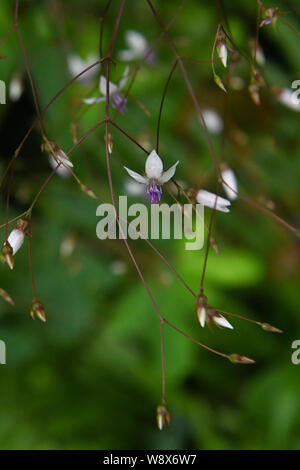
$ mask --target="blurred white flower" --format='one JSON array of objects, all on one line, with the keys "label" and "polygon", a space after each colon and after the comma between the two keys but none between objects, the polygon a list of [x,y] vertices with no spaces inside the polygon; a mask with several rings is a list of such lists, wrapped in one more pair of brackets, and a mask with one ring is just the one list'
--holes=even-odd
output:
[{"label": "blurred white flower", "polygon": [[224,67],[226,68],[227,66],[227,58],[228,56],[226,43],[225,41],[221,41],[217,46],[217,51],[218,55],[222,62]]},{"label": "blurred white flower", "polygon": [[[113,107],[117,108],[123,114],[127,109],[127,100],[120,92],[125,86],[127,82],[129,74],[129,67],[126,67],[122,77],[118,83],[119,84],[115,84],[109,81],[109,95],[112,102]],[[99,89],[102,96],[98,97],[94,97],[83,99],[84,103],[88,104],[92,104],[105,101],[106,100],[107,84],[106,78],[101,74],[99,84]]]},{"label": "blurred white flower", "polygon": [[146,61],[149,63],[153,63],[156,59],[155,53],[152,50],[148,55],[149,47],[148,43],[145,37],[140,33],[136,31],[132,30],[128,30],[125,34],[125,41],[128,48],[123,50],[119,51],[118,58],[123,61],[130,61],[144,58],[147,55],[147,57]]},{"label": "blurred white flower", "polygon": [[[97,56],[91,53],[86,59],[82,59],[78,54],[73,53],[68,55],[67,60],[69,71],[72,77],[76,76],[88,67],[99,60]],[[99,71],[101,64],[98,64],[93,67],[77,79],[84,85],[89,85],[92,81],[95,76]]]},{"label": "blurred white flower", "polygon": [[[70,172],[68,170],[64,165],[60,164],[56,171],[56,175],[57,174],[62,178],[67,178],[70,176]],[[48,157],[50,165],[54,170],[57,167],[58,163],[53,157],[50,153],[48,156]]]},{"label": "blurred white flower", "polygon": [[[232,169],[231,169],[227,167],[221,172],[222,178],[225,183],[222,183],[223,188],[228,198],[232,200],[236,199],[238,196],[237,191],[238,193],[238,185],[236,177]],[[228,186],[225,184],[226,182]]]},{"label": "blurred white flower", "polygon": [[231,210],[227,207],[231,205],[230,201],[215,194],[207,191],[205,190],[199,190],[196,195],[196,198],[197,202],[203,205],[212,208],[216,207],[215,208],[215,209],[226,213],[230,211]]},{"label": "blurred white flower", "polygon": [[24,90],[24,87],[22,79],[20,75],[18,74],[16,74],[12,79],[10,82],[9,87],[9,96],[11,101],[15,102],[19,100]]},{"label": "blurred white flower", "polygon": [[166,171],[163,171],[163,163],[161,159],[158,155],[154,149],[147,158],[145,165],[145,170],[146,176],[143,176],[128,168],[124,166],[125,169],[132,178],[139,183],[147,185],[147,193],[150,198],[151,205],[160,201],[162,193],[161,185],[169,181],[174,175],[179,161],[178,161],[173,165]]},{"label": "blurred white flower", "polygon": [[295,111],[300,111],[300,101],[296,96],[295,90],[293,90],[288,88],[284,88],[279,92],[278,97],[278,99],[280,103],[289,108]]},{"label": "blurred white flower", "polygon": [[208,131],[214,134],[219,134],[222,132],[223,128],[223,121],[219,114],[214,110],[212,109],[207,109],[202,112],[202,115]]}]

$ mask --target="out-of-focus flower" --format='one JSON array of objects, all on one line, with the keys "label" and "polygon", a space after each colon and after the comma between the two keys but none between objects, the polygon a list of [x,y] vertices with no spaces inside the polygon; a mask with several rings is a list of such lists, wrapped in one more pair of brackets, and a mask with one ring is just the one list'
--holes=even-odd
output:
[{"label": "out-of-focus flower", "polygon": [[[91,53],[86,59],[82,59],[78,54],[73,53],[68,55],[67,60],[69,71],[72,77],[76,76],[88,67],[99,60],[99,57]],[[101,64],[97,64],[82,75],[78,79],[81,83],[85,85],[89,85],[92,81],[95,76],[100,70]]]},{"label": "out-of-focus flower", "polygon": [[232,169],[226,167],[222,170],[221,175],[223,180],[222,185],[225,192],[227,196],[230,200],[235,200],[238,196],[237,191],[238,193],[238,185],[236,177]]},{"label": "out-of-focus flower", "polygon": [[[256,55],[255,59],[258,65],[259,64],[260,66],[264,66],[266,61],[266,59],[263,51],[260,45],[258,44],[257,43],[256,51]],[[252,54],[253,55],[255,51],[255,40],[251,39],[250,43]]]},{"label": "out-of-focus flower", "polygon": [[52,156],[55,161],[56,159],[56,163],[68,167],[73,167],[73,164],[65,152],[54,142],[48,141],[44,146],[45,150]]},{"label": "out-of-focus flower", "polygon": [[220,116],[215,110],[211,109],[205,109],[202,114],[205,123],[208,130],[209,131],[214,134],[220,134],[222,131],[224,126],[222,118]]},{"label": "out-of-focus flower", "polygon": [[10,82],[9,87],[9,96],[11,101],[15,102],[19,100],[23,93],[24,89],[23,81],[21,75],[19,74],[14,75],[14,76]]},{"label": "out-of-focus flower", "polygon": [[208,191],[204,190],[200,190],[198,191],[197,191],[195,196],[198,203],[202,204],[205,206],[224,212],[229,212],[230,210],[228,206],[232,205],[231,204],[228,200]]},{"label": "out-of-focus flower", "polygon": [[143,176],[128,168],[124,166],[125,169],[132,178],[139,183],[147,185],[147,193],[150,198],[151,204],[159,202],[161,198],[162,192],[161,185],[169,181],[174,175],[179,161],[178,161],[165,172],[163,170],[163,163],[161,159],[158,155],[154,149],[147,158],[145,165],[145,170],[146,176]]},{"label": "out-of-focus flower", "polygon": [[61,178],[68,178],[70,175],[69,171],[67,169],[64,165],[61,164],[58,166],[58,163],[53,157],[50,153],[48,156],[50,166],[54,169],[57,168],[56,172]]},{"label": "out-of-focus flower", "polygon": [[297,100],[296,92],[288,88],[284,88],[279,91],[279,92],[277,96],[279,102],[283,105],[291,109],[292,110],[299,112],[300,110],[300,101],[299,97]]},{"label": "out-of-focus flower", "polygon": [[[109,81],[109,94],[113,107],[117,108],[123,115],[127,109],[127,99],[120,92],[125,86],[128,79],[129,73],[129,69],[127,66],[122,77],[118,83],[119,84],[115,84]],[[83,102],[90,105],[96,103],[106,101],[107,83],[106,78],[101,74],[99,84],[99,89],[102,96],[98,97],[85,98]]]},{"label": "out-of-focus flower", "polygon": [[226,36],[222,28],[218,32],[216,45],[217,53],[218,55],[221,60],[222,63],[225,68],[227,67],[227,62],[228,54],[226,40]]},{"label": "out-of-focus flower", "polygon": [[154,51],[149,51],[149,46],[147,41],[145,37],[140,33],[136,31],[132,30],[128,30],[125,34],[125,41],[128,48],[123,50],[119,51],[118,58],[123,61],[129,61],[138,60],[144,58],[147,54],[146,62],[150,63],[154,63],[156,59],[156,55]]}]

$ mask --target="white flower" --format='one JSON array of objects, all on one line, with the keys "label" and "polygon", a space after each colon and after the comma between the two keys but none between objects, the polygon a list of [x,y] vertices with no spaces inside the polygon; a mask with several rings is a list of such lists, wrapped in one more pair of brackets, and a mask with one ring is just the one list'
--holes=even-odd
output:
[{"label": "white flower", "polygon": [[25,236],[23,231],[19,229],[15,228],[17,229],[13,229],[9,236],[7,240],[13,251],[13,253],[11,254],[15,255],[22,245],[24,241]]},{"label": "white flower", "polygon": [[198,319],[201,326],[201,327],[205,327],[205,324],[210,322],[210,320],[213,320],[216,325],[222,328],[234,329],[234,327],[230,324],[226,318],[217,312],[212,308],[205,309],[204,307],[200,308],[198,314]]},{"label": "white flower", "polygon": [[[119,84],[115,84],[109,81],[109,95],[112,101],[113,106],[118,109],[122,113],[126,112],[127,105],[127,99],[119,93],[125,86],[128,79],[129,73],[129,67],[126,67],[122,77],[118,83]],[[87,104],[92,104],[105,101],[106,99],[107,86],[107,82],[106,78],[101,74],[99,84],[99,89],[102,96],[98,97],[87,98],[82,101]]]},{"label": "white flower", "polygon": [[226,43],[222,41],[222,42],[219,43],[217,47],[217,51],[218,55],[222,62],[225,68],[227,67],[227,56],[228,56]]},{"label": "white flower", "polygon": [[[216,207],[215,208],[220,211],[225,212],[229,212],[230,208],[226,207],[231,205],[230,201],[215,194],[207,191],[205,190],[199,190],[196,195],[196,198],[197,202],[203,205],[212,208]],[[216,201],[217,198],[217,203]]]},{"label": "white flower", "polygon": [[219,134],[222,132],[223,128],[223,121],[219,114],[214,110],[212,109],[207,109],[203,111],[202,115],[205,123],[208,130],[209,131],[214,134]]},{"label": "white flower", "polygon": [[63,165],[61,164],[57,169],[58,163],[53,157],[50,153],[48,156],[48,157],[50,165],[53,169],[57,168],[56,173],[57,174],[61,177],[64,178],[68,178],[70,175],[70,173],[67,168]]},{"label": "white flower", "polygon": [[292,90],[288,88],[285,88],[280,91],[278,95],[278,99],[280,103],[289,108],[295,111],[300,111],[300,99],[298,99],[295,95],[295,91]]},{"label": "white flower", "polygon": [[[68,55],[67,59],[69,71],[72,77],[75,77],[85,69],[90,66],[94,63],[99,59],[96,55],[92,54],[89,55],[86,60],[82,59],[78,54],[73,53]],[[99,64],[93,67],[78,78],[83,84],[90,84],[95,75],[97,74],[101,65]]]},{"label": "white flower", "polygon": [[65,152],[53,142],[49,142],[49,144],[47,143],[46,147],[48,151],[52,151],[54,155],[52,156],[56,158],[57,163],[60,163],[65,166],[69,167],[73,167],[73,165],[71,161]]},{"label": "white flower", "polygon": [[147,158],[145,165],[145,170],[146,176],[143,176],[128,168],[124,166],[124,167],[128,173],[133,179],[139,183],[147,185],[147,193],[150,198],[151,203],[157,203],[160,201],[162,193],[161,185],[169,181],[174,175],[179,161],[178,161],[173,165],[166,171],[163,171],[163,163],[161,159],[158,155],[154,149]]},{"label": "white flower", "polygon": [[19,100],[23,92],[24,88],[22,80],[20,76],[18,74],[14,76],[10,83],[9,88],[9,96],[11,101],[15,102]]},{"label": "white flower", "polygon": [[[120,50],[118,54],[118,58],[123,61],[130,61],[138,59],[141,59],[146,56],[149,50],[148,42],[144,36],[140,33],[136,31],[132,30],[128,30],[125,34],[125,41],[129,49]],[[151,51],[147,57],[147,62],[153,62],[155,59],[155,54]]]},{"label": "white flower", "polygon": [[236,199],[238,196],[237,191],[238,193],[238,185],[236,177],[233,171],[229,168],[225,168],[221,173],[223,181],[222,185],[225,192],[228,198],[232,200]]}]

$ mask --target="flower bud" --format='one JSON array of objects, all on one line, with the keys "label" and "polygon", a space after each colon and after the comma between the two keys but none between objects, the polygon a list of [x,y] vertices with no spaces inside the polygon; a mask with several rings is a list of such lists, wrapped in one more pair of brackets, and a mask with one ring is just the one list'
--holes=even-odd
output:
[{"label": "flower bud", "polygon": [[207,297],[202,293],[201,293],[197,296],[195,309],[197,316],[198,320],[202,328],[203,326],[204,328],[206,321],[206,315]]},{"label": "flower bud", "polygon": [[39,301],[35,299],[33,299],[30,313],[31,317],[35,320],[36,317],[40,319],[41,321],[46,322],[46,317],[43,304]]},{"label": "flower bud", "polygon": [[165,403],[163,403],[157,407],[157,423],[159,430],[163,430],[166,424],[169,425],[171,420],[171,417],[168,409]]},{"label": "flower bud", "polygon": [[86,185],[82,183],[80,185],[81,190],[87,195],[92,198],[96,200],[98,200],[98,198],[92,190]]},{"label": "flower bud", "polygon": [[234,363],[251,364],[256,362],[252,359],[245,356],[240,355],[235,353],[228,355],[229,360]]},{"label": "flower bud", "polygon": [[14,266],[13,249],[11,245],[10,245],[8,241],[5,241],[2,246],[1,253],[1,259],[2,263],[7,263],[11,270]]},{"label": "flower bud", "polygon": [[13,300],[9,295],[4,289],[0,288],[0,295],[4,300],[12,305],[14,305],[15,304]]},{"label": "flower bud", "polygon": [[279,333],[283,333],[283,331],[267,323],[262,323],[261,325],[262,329],[264,329],[266,331]]},{"label": "flower bud", "polygon": [[71,161],[67,155],[55,142],[49,142],[46,142],[44,146],[45,150],[55,158],[58,164],[62,164],[69,167],[73,167],[73,165]]}]

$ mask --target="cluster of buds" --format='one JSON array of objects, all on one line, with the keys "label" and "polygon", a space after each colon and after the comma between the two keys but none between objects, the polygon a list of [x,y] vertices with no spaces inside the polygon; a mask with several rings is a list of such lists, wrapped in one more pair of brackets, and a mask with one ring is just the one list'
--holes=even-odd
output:
[{"label": "cluster of buds", "polygon": [[166,424],[169,425],[171,420],[171,416],[166,404],[164,400],[163,403],[157,407],[157,423],[159,430],[163,430]]},{"label": "cluster of buds", "polygon": [[30,314],[33,320],[34,320],[37,318],[39,318],[42,322],[46,322],[46,317],[44,307],[42,303],[35,298],[33,298],[31,308]]},{"label": "cluster of buds", "polygon": [[250,94],[251,98],[256,105],[260,105],[260,90],[261,88],[266,86],[265,82],[260,72],[256,69],[254,69],[252,75],[250,84],[248,89]]},{"label": "cluster of buds", "polygon": [[216,40],[216,45],[217,53],[222,63],[225,68],[227,67],[227,59],[228,55],[227,48],[226,40],[226,36],[222,28],[219,29]]},{"label": "cluster of buds", "polygon": [[211,320],[219,327],[224,328],[233,329],[233,327],[224,316],[217,312],[215,308],[212,307],[207,304],[207,297],[201,292],[197,297],[196,302],[195,309],[199,323],[200,323],[201,327],[205,327],[205,323],[209,325],[207,326],[211,326]]},{"label": "cluster of buds", "polygon": [[12,230],[7,240],[4,241],[1,251],[1,255],[0,255],[2,263],[6,263],[12,270],[14,266],[14,256],[21,247],[24,241],[25,235],[28,225],[28,221],[25,219],[20,219],[17,224],[16,228]]}]

